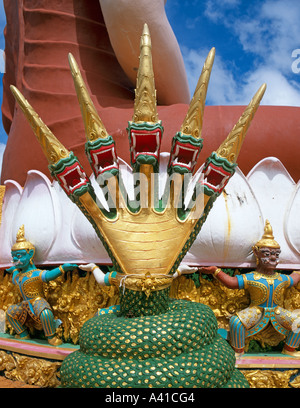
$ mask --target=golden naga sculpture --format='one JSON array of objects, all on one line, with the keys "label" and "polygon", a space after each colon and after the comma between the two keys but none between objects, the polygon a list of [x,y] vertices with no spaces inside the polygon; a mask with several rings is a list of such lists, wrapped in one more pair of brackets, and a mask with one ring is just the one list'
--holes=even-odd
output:
[{"label": "golden naga sculpture", "polygon": [[[113,139],[108,133],[97,113],[74,58],[69,56],[70,65],[86,131],[86,152],[95,176],[107,199],[107,208],[101,205],[87,175],[73,153],[68,151],[56,138],[19,91],[12,85],[11,90],[30,124],[38,140],[49,163],[49,170],[68,196],[80,209],[91,223],[111,258],[114,270],[105,279],[105,284],[121,285],[126,289],[148,294],[170,286],[181,262],[200,230],[214,202],[224,189],[235,170],[237,158],[246,133],[265,91],[265,83],[258,91],[235,126],[221,146],[206,161],[201,174],[194,175],[195,166],[201,150],[203,141],[201,135],[206,94],[215,53],[214,47],[210,52],[206,60],[187,114],[180,131],[174,136],[168,168],[169,179],[164,187],[164,192],[159,196],[159,158],[163,128],[156,109],[156,95],[152,65],[150,33],[145,23],[140,45],[140,63],[138,71],[133,118],[128,124],[128,131],[134,182],[134,200],[130,197],[119,169],[118,157]],[[192,178],[187,176],[198,177],[190,202],[186,203],[184,193]]]}]

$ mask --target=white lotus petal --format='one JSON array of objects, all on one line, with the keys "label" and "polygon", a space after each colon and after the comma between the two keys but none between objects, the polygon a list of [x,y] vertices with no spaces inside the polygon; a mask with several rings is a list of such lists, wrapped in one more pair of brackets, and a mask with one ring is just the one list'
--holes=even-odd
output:
[{"label": "white lotus petal", "polygon": [[299,181],[292,196],[287,208],[284,226],[284,233],[288,243],[293,249],[296,253],[300,254],[300,216],[299,218],[300,210],[300,183]]},{"label": "white lotus petal", "polygon": [[86,218],[80,211],[76,211],[74,214],[71,227],[71,234],[78,252],[80,251],[76,259],[80,258],[80,263],[88,263],[90,262],[107,264],[105,263],[112,263],[105,249],[92,226]]},{"label": "white lotus petal", "polygon": [[43,259],[43,264],[61,264],[67,262],[75,263],[81,259],[81,253],[74,243],[71,234],[71,226],[75,211],[81,212],[76,205],[71,201],[60,186],[58,182],[54,181],[52,184],[54,192],[59,203],[59,208],[57,216],[59,220],[59,231],[53,244],[46,258]]},{"label": "white lotus petal", "polygon": [[5,189],[5,193],[3,202],[2,213],[2,218],[0,230],[0,264],[1,268],[6,268],[11,266],[11,246],[15,243],[16,239],[16,235],[13,231],[12,225],[12,221],[14,220],[16,210],[19,204],[22,192],[22,188],[17,182],[10,180],[4,181]]},{"label": "white lotus petal", "polygon": [[216,200],[198,236],[184,260],[185,262],[203,265],[212,265],[238,267],[251,267],[255,265],[254,258],[252,254],[252,245],[259,239],[262,225],[262,215],[257,201],[243,173],[237,168],[235,173],[230,180],[224,191]]},{"label": "white lotus petal", "polygon": [[[280,244],[281,248],[280,263],[277,268],[284,268],[288,269],[300,264],[300,258],[287,241],[284,227],[286,214],[290,211],[290,201],[295,191],[295,183],[281,162],[276,158],[272,157],[268,157],[259,162],[251,171],[248,175],[247,179],[260,205],[264,221],[268,219],[273,229],[273,233],[276,241]],[[263,228],[260,233],[263,234]]]},{"label": "white lotus petal", "polygon": [[[91,224],[81,211],[74,205],[76,209],[73,213],[70,222],[70,233],[76,255],[75,261],[83,263],[89,262],[102,263],[112,263],[104,247]],[[104,196],[100,188],[93,175],[90,178],[92,184],[97,194],[98,199],[100,200],[104,207],[107,207],[104,200]]]},{"label": "white lotus petal", "polygon": [[53,188],[48,178],[39,171],[31,170],[28,173],[22,195],[13,220],[13,234],[16,234],[21,225],[25,225],[25,237],[36,246],[35,260],[37,264],[45,260],[50,249],[59,231],[58,220],[58,213],[59,203],[53,191]]}]

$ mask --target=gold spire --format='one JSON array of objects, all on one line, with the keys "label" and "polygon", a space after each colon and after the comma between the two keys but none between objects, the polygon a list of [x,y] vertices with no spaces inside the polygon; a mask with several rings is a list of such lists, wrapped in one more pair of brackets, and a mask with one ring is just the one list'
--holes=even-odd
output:
[{"label": "gold spire", "polygon": [[77,63],[75,59],[70,52],[68,57],[69,63],[74,82],[75,87],[82,115],[85,128],[86,137],[88,141],[93,141],[99,138],[105,138],[109,136],[96,110],[83,79],[81,74]]},{"label": "gold spire", "polygon": [[150,33],[147,24],[145,24],[143,30],[140,43],[140,58],[135,94],[134,113],[132,121],[136,123],[142,122],[158,123],[158,116],[156,106],[156,94],[152,62],[151,43]]},{"label": "gold spire", "polygon": [[13,251],[24,250],[31,250],[31,249],[35,250],[35,248],[33,244],[25,239],[25,232],[24,225],[22,225],[19,229],[16,236],[16,243],[12,246],[11,250]]},{"label": "gold spire", "polygon": [[238,156],[243,142],[247,131],[258,107],[266,89],[266,84],[263,84],[256,93],[249,104],[236,124],[225,140],[220,146],[217,150],[216,153],[220,156],[227,159],[230,163],[236,163],[237,158]]},{"label": "gold spire", "polygon": [[48,160],[49,164],[55,164],[61,159],[67,157],[70,153],[59,141],[41,119],[19,90],[11,84],[10,88],[15,98],[23,112],[34,132],[42,148],[45,155]]},{"label": "gold spire", "polygon": [[263,247],[267,247],[276,249],[280,249],[280,245],[275,241],[272,228],[269,221],[267,220],[266,220],[264,229],[264,233],[261,239],[256,243],[254,247],[260,248]]},{"label": "gold spire", "polygon": [[180,132],[186,135],[191,135],[198,139],[201,138],[204,111],[207,92],[208,85],[213,64],[215,55],[215,48],[212,48],[209,53],[206,59],[200,76],[192,99],[190,103],[188,111],[180,130]]}]

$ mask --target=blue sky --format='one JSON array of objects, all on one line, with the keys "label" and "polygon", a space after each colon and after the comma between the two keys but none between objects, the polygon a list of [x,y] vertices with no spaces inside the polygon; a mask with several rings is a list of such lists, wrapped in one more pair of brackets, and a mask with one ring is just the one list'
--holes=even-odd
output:
[{"label": "blue sky", "polygon": [[183,54],[191,92],[193,92],[199,75],[199,71],[209,50],[212,46],[216,46],[216,56],[207,97],[207,104],[216,105],[232,105],[247,104],[262,83],[267,82],[267,90],[262,103],[268,105],[277,105],[300,106],[300,49],[300,0],[167,0],[166,7],[167,14],[181,48]]},{"label": "blue sky", "polygon": [[[166,12],[182,51],[191,92],[193,93],[206,56],[211,47],[216,47],[216,56],[207,97],[207,105],[247,105],[253,95],[262,83],[267,82],[267,90],[262,103],[268,105],[300,106],[300,58],[300,0],[166,0]],[[2,0],[0,0],[0,50],[4,49],[4,42],[3,31],[5,24],[5,17]],[[0,123],[0,151],[1,143],[6,143],[7,137]],[[2,52],[0,51],[0,71],[3,71]],[[2,90],[0,85],[1,104],[2,102]],[[2,85],[2,73],[0,79]]]}]

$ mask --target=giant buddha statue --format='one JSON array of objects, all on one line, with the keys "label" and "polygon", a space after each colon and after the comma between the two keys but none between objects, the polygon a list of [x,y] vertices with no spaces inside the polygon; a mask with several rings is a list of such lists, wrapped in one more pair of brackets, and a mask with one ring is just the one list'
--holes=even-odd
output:
[{"label": "giant buddha statue", "polygon": [[[4,126],[8,136],[7,146],[4,156],[2,174],[2,183],[9,178],[24,186],[27,172],[33,168],[49,176],[46,160],[39,154],[29,126],[25,121],[8,88],[12,83],[30,100],[35,108],[58,138],[77,155],[86,170],[89,165],[84,154],[84,130],[68,66],[68,52],[72,53],[77,61],[94,103],[109,132],[118,143],[118,155],[129,164],[128,139],[122,125],[132,114],[132,101],[135,77],[138,64],[138,43],[143,24],[147,23],[152,34],[154,71],[155,73],[159,116],[166,125],[161,152],[169,151],[172,139],[186,114],[190,98],[184,66],[178,44],[165,14],[164,0],[115,0],[113,4],[109,0],[72,1],[41,0],[17,2],[4,0],[7,22],[5,33],[6,72],[4,76],[4,93],[2,110]],[[239,166],[245,174],[263,158],[271,156],[278,158],[297,183],[299,178],[297,129],[300,125],[300,116],[296,107],[262,106],[254,120],[239,160]],[[244,109],[240,106],[207,106],[203,131],[205,142],[203,153],[207,155],[218,146]]]}]

